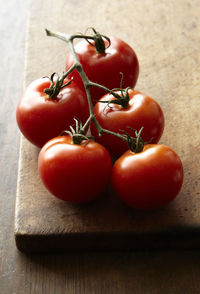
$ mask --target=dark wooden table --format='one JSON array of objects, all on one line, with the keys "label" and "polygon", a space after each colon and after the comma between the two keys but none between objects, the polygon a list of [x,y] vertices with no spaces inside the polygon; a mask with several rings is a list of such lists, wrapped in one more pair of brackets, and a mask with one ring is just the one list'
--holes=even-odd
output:
[{"label": "dark wooden table", "polygon": [[16,249],[13,230],[15,201],[19,145],[19,133],[15,120],[15,108],[23,89],[24,61],[25,34],[26,26],[28,5],[26,1],[19,0],[7,1],[0,0],[0,34],[1,32],[0,55],[1,59],[0,68],[0,141],[1,145],[0,186],[0,294],[7,294],[41,294],[86,293],[103,294],[155,293],[173,293],[188,294],[200,293],[200,251],[173,251],[111,252],[107,253],[103,252],[71,253],[59,255],[54,254],[44,255],[26,255],[21,253]]}]

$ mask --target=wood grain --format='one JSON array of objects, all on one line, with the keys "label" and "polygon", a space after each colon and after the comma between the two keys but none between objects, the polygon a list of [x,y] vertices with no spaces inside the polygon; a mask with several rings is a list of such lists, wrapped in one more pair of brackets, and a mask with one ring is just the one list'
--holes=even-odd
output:
[{"label": "wood grain", "polygon": [[[18,286],[20,279],[20,275],[16,274],[17,268],[15,256],[16,250],[14,240],[14,216],[15,202],[19,145],[19,132],[16,125],[15,116],[15,110],[19,96],[23,89],[24,67],[24,45],[25,39],[27,4],[22,1],[4,1],[0,0],[0,34],[1,38],[0,47],[0,118],[0,203],[0,293],[14,293]],[[14,281],[15,276],[19,277]]]},{"label": "wood grain", "polygon": [[[123,293],[152,294],[182,294],[199,293],[200,285],[200,250],[186,251],[175,250],[171,251],[115,252],[102,252],[72,253],[59,255],[53,254],[22,254],[16,250],[13,234],[13,226],[18,154],[19,138],[19,133],[16,127],[15,116],[15,109],[17,101],[21,94],[22,89],[24,54],[24,37],[26,22],[26,15],[27,1],[18,0],[6,1],[0,0],[0,26],[1,38],[0,51],[1,55],[0,80],[0,94],[1,98],[0,119],[1,164],[0,193],[0,294],[44,294],[77,293],[84,294],[88,293],[97,294],[119,294]],[[197,19],[199,14],[198,1],[184,1],[178,5],[171,1],[147,1],[151,11],[157,4],[165,15],[169,9],[169,5],[174,10],[174,14],[178,13],[180,22],[180,14],[185,16],[183,23],[190,28],[192,22]],[[34,0],[30,6],[30,22],[34,21],[39,33],[45,16],[44,10],[40,11],[40,6],[45,7],[47,1]],[[189,51],[191,56],[193,51],[195,56],[189,58],[198,59],[196,40],[199,36],[191,30],[187,34],[191,47]],[[138,21],[133,25],[142,30],[143,14],[143,8],[147,8],[146,1],[142,1],[145,3],[136,8],[142,19]],[[58,1],[48,1],[47,12],[51,14]],[[193,174],[189,178],[193,184],[199,178]],[[84,2],[76,1],[77,5],[83,8]],[[166,85],[162,85],[162,90],[166,91]],[[149,16],[153,21],[152,12]],[[109,10],[108,21],[111,27],[109,19],[110,15]],[[143,85],[148,91],[148,85]],[[193,94],[188,97],[194,99]],[[198,73],[193,72],[192,77]],[[146,38],[150,41],[150,35]],[[162,91],[155,88],[154,91]],[[51,29],[55,28],[53,23]],[[74,24],[76,18],[74,14]],[[185,73],[180,73],[183,77]]]},{"label": "wood grain", "polygon": [[[88,0],[75,8],[75,2],[58,1],[55,12],[55,17],[52,22],[51,15],[46,12],[46,17],[42,17],[43,11],[40,16],[32,15],[28,32],[25,80],[26,85],[31,81],[41,76],[48,75],[53,72],[63,70],[67,47],[62,42],[45,36],[43,28],[47,27],[51,29],[69,33],[83,30],[91,24],[109,35],[117,35],[132,45],[138,54],[140,65],[140,73],[137,89],[154,97],[162,106],[165,114],[166,124],[162,142],[174,148],[183,160],[185,175],[184,185],[180,194],[175,201],[165,208],[152,213],[139,213],[126,207],[111,193],[88,205],[73,205],[61,202],[50,195],[40,182],[37,169],[37,159],[39,150],[22,138],[20,155],[16,210],[15,234],[18,248],[23,251],[94,249],[118,249],[127,248],[199,247],[200,243],[199,233],[200,225],[200,219],[198,209],[200,178],[198,149],[200,151],[199,120],[195,119],[200,108],[198,67],[200,63],[198,29],[199,21],[196,16],[196,12],[188,3],[185,7],[182,1],[169,2],[166,14],[164,2],[154,6],[151,1],[143,1],[143,18],[141,23],[141,7],[140,2],[126,0],[123,8],[118,0],[111,7],[107,1],[102,1],[99,9],[91,14],[87,8],[92,6],[92,2]],[[110,13],[115,15],[119,10],[121,23],[114,21],[112,15],[105,23],[100,20]],[[74,22],[79,13],[83,13],[84,19],[80,22]],[[35,12],[39,12],[39,7],[34,3]],[[128,24],[134,19],[132,26]],[[65,12],[60,16],[59,11]],[[40,18],[40,27],[37,25]]]}]

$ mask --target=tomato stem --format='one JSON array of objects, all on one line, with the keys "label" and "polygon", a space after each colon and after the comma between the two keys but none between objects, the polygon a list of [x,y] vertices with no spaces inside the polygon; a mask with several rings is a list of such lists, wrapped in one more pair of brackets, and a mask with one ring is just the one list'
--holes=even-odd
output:
[{"label": "tomato stem", "polygon": [[[69,80],[66,84],[63,84],[65,79],[76,67],[75,63],[67,72],[61,76],[60,78],[58,74],[54,72],[49,79],[49,77],[47,77],[50,81],[51,82],[49,88],[44,89],[44,93],[48,95],[52,100],[55,100],[57,97],[61,89],[64,89],[62,88],[66,87],[71,84],[72,80],[73,79]],[[56,75],[56,79],[54,78]]]},{"label": "tomato stem", "polygon": [[[120,99],[121,98],[119,94],[115,93],[113,90],[111,90],[108,88],[104,86],[97,83],[96,83],[89,81],[89,86],[92,87],[97,87],[105,91],[106,92],[110,93],[111,95],[112,93],[112,97],[113,95],[116,99]],[[97,102],[99,102],[98,100]]]},{"label": "tomato stem", "polygon": [[87,120],[84,125],[83,125],[81,129],[84,134],[91,121],[92,120],[94,119],[94,115],[92,114],[90,114]]},{"label": "tomato stem", "polygon": [[[110,90],[103,86],[98,84],[93,83],[94,86],[101,88],[106,91],[113,95],[116,99],[107,101],[104,100],[104,101],[101,100],[97,102],[103,103],[106,103],[108,105],[112,104],[116,104],[120,105],[124,108],[127,108],[129,105],[129,95],[128,90],[131,88],[129,87],[125,88],[127,89],[123,89],[123,83],[124,77],[122,72],[120,72],[121,76],[121,79],[120,88],[115,88],[111,90]],[[120,92],[120,96],[118,93],[115,92]]]},{"label": "tomato stem", "polygon": [[[92,27],[89,29],[93,29],[92,30],[94,34],[93,36],[94,40],[94,44],[92,43],[86,38],[86,40],[91,46],[95,47],[98,53],[101,54],[105,54],[105,50],[109,47],[111,43],[110,39],[106,36],[102,35],[98,32]],[[108,45],[106,48],[103,38],[107,40],[108,41]]]},{"label": "tomato stem", "polygon": [[[68,134],[72,139],[73,144],[79,145],[83,142],[81,141],[87,141],[92,137],[87,137],[85,134],[84,126],[82,126],[82,124],[80,120],[76,118],[74,118],[75,124],[75,129],[74,126],[70,126],[70,131],[68,130],[64,131],[61,135]],[[88,120],[91,119],[89,116]],[[86,127],[86,124],[85,125]]]},{"label": "tomato stem", "polygon": [[[90,87],[97,87],[102,89],[114,96],[115,99],[111,101],[106,101],[109,103],[119,104],[123,107],[127,107],[129,104],[129,97],[128,93],[129,87],[125,89],[122,89],[123,83],[123,73],[122,75],[121,84],[121,88],[111,90],[104,86],[91,81],[88,78],[84,71],[75,51],[74,45],[73,43],[74,39],[86,39],[92,46],[93,44],[88,40],[93,40],[95,43],[94,47],[98,47],[97,43],[103,41],[103,37],[107,40],[110,46],[110,39],[107,37],[98,33],[92,28],[94,34],[93,36],[87,35],[78,34],[74,35],[69,35],[58,32],[53,32],[47,29],[46,28],[46,33],[48,36],[52,36],[62,40],[67,43],[73,55],[75,61],[72,67],[68,71],[65,75],[65,77],[75,69],[77,70],[82,79],[85,89],[87,97],[89,109],[89,117],[85,124],[80,126],[78,131],[66,132],[71,134],[74,143],[77,144],[85,140],[86,136],[84,135],[87,128],[91,121],[93,122],[100,136],[104,133],[115,136],[127,142],[129,148],[134,152],[141,152],[145,144],[141,137],[142,127],[139,131],[133,130],[135,133],[135,137],[130,136],[127,132],[123,131],[123,134],[113,132],[107,129],[102,128],[95,116],[90,92]],[[100,43],[99,50],[99,54],[105,52],[105,48]],[[116,90],[120,90],[121,94],[116,93]]]}]

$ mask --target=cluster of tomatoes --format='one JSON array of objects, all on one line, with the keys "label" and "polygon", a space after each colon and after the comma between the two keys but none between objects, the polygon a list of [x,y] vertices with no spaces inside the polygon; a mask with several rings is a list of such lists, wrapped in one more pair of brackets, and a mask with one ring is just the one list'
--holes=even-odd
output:
[{"label": "cluster of tomatoes", "polygon": [[[133,49],[125,42],[117,38],[108,38],[99,34],[94,29],[94,38],[85,38],[74,46],[74,52],[69,53],[66,63],[66,71],[70,74],[60,77],[54,73],[51,77],[41,78],[33,82],[28,86],[19,102],[16,113],[17,123],[24,136],[35,145],[41,148],[38,160],[38,170],[43,183],[52,194],[63,200],[76,203],[91,201],[102,195],[111,180],[114,193],[125,203],[137,209],[155,209],[168,203],[175,198],[181,188],[183,180],[183,167],[179,156],[170,148],[164,145],[157,144],[164,130],[164,116],[160,105],[152,98],[134,89],[138,78],[139,70],[139,65],[137,57]],[[92,134],[92,139],[88,138],[88,132]],[[89,99],[87,96],[88,88],[90,92]]]}]

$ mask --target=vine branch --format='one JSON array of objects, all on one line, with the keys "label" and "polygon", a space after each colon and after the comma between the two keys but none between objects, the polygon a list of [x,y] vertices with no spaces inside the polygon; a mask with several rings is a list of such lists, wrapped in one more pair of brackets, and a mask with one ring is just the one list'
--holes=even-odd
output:
[{"label": "vine branch", "polygon": [[[105,36],[100,34],[93,29],[94,34],[93,36],[80,34],[70,35],[64,34],[59,32],[55,32],[45,29],[47,36],[55,37],[67,43],[73,55],[74,60],[74,64],[72,66],[65,75],[66,76],[74,70],[77,70],[82,79],[85,89],[87,97],[89,108],[89,116],[85,124],[80,128],[80,132],[83,136],[83,140],[85,140],[84,133],[91,121],[92,121],[97,129],[100,136],[104,133],[115,136],[119,138],[124,141],[126,141],[130,149],[135,152],[139,152],[144,148],[144,143],[141,137],[142,127],[138,132],[134,130],[136,138],[131,136],[124,131],[124,134],[116,133],[111,131],[107,129],[103,129],[95,117],[90,92],[90,87],[98,87],[104,90],[114,96],[118,100],[124,98],[123,92],[128,95],[128,88],[124,90],[120,88],[121,94],[122,92],[122,97],[113,90],[109,89],[102,85],[95,83],[88,79],[88,78],[84,71],[75,51],[73,41],[76,39],[81,39],[92,40],[96,43],[103,41],[103,37],[110,43],[109,38]],[[123,82],[123,75],[122,77],[122,84]],[[102,49],[102,44],[100,44],[100,45]],[[118,104],[117,100],[115,104]],[[98,42],[96,41],[98,37]],[[97,50],[98,51],[97,47],[95,46]],[[103,52],[98,52],[101,53]]]}]

